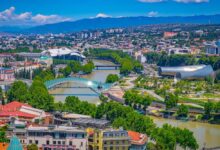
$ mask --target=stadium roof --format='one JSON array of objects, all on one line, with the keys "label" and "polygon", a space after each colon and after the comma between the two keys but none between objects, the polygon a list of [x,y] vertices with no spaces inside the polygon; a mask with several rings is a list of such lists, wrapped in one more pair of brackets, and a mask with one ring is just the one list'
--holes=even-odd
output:
[{"label": "stadium roof", "polygon": [[60,56],[65,55],[78,56],[84,58],[86,57],[80,53],[76,50],[72,50],[64,47],[65,48],[59,48],[49,49],[42,52],[43,55],[48,54],[52,57]]}]

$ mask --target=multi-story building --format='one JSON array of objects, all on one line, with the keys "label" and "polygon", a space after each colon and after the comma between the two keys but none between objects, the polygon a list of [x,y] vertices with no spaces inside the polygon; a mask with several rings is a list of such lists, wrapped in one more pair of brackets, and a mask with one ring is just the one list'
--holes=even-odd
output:
[{"label": "multi-story building", "polygon": [[219,41],[211,43],[205,43],[206,49],[206,54],[217,55],[219,55],[220,53],[220,39]]},{"label": "multi-story building", "polygon": [[13,69],[9,68],[2,68],[1,66],[0,71],[0,81],[14,81],[15,80],[14,71]]},{"label": "multi-story building", "polygon": [[88,144],[89,142],[89,150],[128,150],[130,145],[130,137],[128,136],[128,132],[122,129],[117,130],[113,129],[99,130],[98,129],[89,133]]},{"label": "multi-story building", "polygon": [[86,132],[77,128],[73,127],[59,126],[50,126],[46,127],[42,126],[29,126],[27,129],[27,137],[26,141],[27,145],[30,144],[35,144],[40,148],[43,150],[55,150],[53,149],[60,150],[64,150],[62,149],[69,150],[86,150],[87,148],[87,139]]}]

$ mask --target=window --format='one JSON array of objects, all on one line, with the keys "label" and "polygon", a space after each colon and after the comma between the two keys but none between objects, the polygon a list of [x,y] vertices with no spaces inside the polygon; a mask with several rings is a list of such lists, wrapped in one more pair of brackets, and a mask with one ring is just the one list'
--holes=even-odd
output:
[{"label": "window", "polygon": [[69,141],[69,145],[72,146],[72,141]]},{"label": "window", "polygon": [[61,145],[61,141],[58,141],[58,145]]},{"label": "window", "polygon": [[81,142],[81,148],[83,146],[83,142]]},{"label": "window", "polygon": [[38,140],[35,140],[35,144],[38,144]]},{"label": "window", "polygon": [[65,141],[62,141],[62,145],[65,145]]},{"label": "window", "polygon": [[29,143],[32,144],[32,140],[29,140]]},{"label": "window", "polygon": [[49,145],[50,143],[50,141],[46,141],[46,144]]},{"label": "window", "polygon": [[56,141],[53,141],[53,144],[56,145]]}]

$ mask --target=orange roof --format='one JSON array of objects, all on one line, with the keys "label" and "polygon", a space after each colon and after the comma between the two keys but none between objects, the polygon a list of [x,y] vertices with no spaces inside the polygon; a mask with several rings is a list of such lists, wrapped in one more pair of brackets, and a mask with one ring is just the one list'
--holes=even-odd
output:
[{"label": "orange roof", "polygon": [[140,145],[146,144],[148,139],[146,135],[144,134],[139,133],[134,131],[128,131],[128,134],[131,139],[131,143],[133,144]]},{"label": "orange roof", "polygon": [[7,150],[7,149],[9,145],[8,143],[0,143],[0,150]]}]

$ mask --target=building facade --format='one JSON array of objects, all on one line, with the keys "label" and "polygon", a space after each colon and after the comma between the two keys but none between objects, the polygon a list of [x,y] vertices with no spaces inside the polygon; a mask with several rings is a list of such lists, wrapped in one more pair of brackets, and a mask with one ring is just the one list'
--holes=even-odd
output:
[{"label": "building facade", "polygon": [[219,41],[210,43],[207,43],[205,44],[206,48],[206,54],[215,55],[220,55],[220,39]]},{"label": "building facade", "polygon": [[128,150],[131,144],[130,143],[130,137],[128,136],[128,132],[124,130],[118,129],[120,130],[108,129],[106,130],[95,130],[89,134],[88,142],[89,144],[89,150]]},{"label": "building facade", "polygon": [[15,80],[14,71],[13,69],[9,68],[2,68],[1,66],[0,71],[0,81],[14,81]]},{"label": "building facade", "polygon": [[86,132],[83,130],[78,129],[74,127],[58,126],[51,126],[45,127],[43,126],[39,127],[29,126],[27,129],[27,137],[26,141],[27,145],[30,144],[35,144],[40,148],[43,150],[64,150],[62,149],[69,150],[86,150],[87,148],[87,139]]}]

